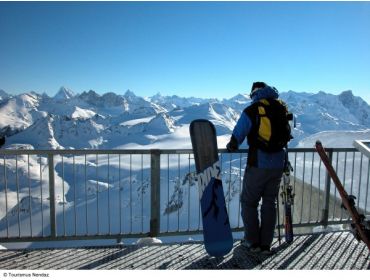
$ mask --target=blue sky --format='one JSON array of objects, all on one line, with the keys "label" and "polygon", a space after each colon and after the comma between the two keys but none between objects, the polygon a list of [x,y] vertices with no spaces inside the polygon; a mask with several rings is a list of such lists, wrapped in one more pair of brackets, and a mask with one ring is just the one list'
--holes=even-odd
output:
[{"label": "blue sky", "polygon": [[252,81],[261,80],[275,86],[280,91],[290,90],[315,93],[321,90],[336,94],[349,89],[370,103],[370,2],[107,2],[0,2],[0,89],[13,94],[34,90],[54,95],[63,84],[76,92],[92,89],[101,94],[110,91],[122,94],[128,89],[141,96],[150,96],[160,92],[164,95],[171,95],[228,98],[240,93],[249,93]]}]

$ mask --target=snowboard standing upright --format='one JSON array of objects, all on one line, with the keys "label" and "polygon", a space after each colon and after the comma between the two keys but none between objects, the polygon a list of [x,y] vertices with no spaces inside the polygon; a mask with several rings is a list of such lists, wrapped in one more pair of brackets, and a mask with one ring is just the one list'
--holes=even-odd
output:
[{"label": "snowboard standing upright", "polygon": [[365,215],[359,214],[355,206],[355,197],[352,195],[348,195],[338,177],[326,153],[324,148],[319,140],[316,143],[315,147],[323,162],[327,170],[329,175],[333,181],[341,197],[343,205],[342,206],[348,211],[352,218],[353,223],[351,225],[357,239],[363,241],[367,246],[370,251],[370,226],[369,221],[365,221]]},{"label": "snowboard standing upright", "polygon": [[219,160],[215,126],[209,120],[194,120],[190,125],[190,133],[193,149],[196,168],[199,191],[203,225],[204,245],[206,250],[209,255],[218,257],[226,255],[232,248],[233,244],[233,240],[227,211],[225,201],[221,178],[221,172]]}]

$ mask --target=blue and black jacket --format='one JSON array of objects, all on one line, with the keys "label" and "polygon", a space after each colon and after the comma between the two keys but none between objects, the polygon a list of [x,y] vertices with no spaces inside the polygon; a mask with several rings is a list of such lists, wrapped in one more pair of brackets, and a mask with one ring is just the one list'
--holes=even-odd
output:
[{"label": "blue and black jacket", "polygon": [[[279,168],[283,169],[285,161],[285,151],[284,149],[280,151],[272,153],[268,153],[256,148],[257,147],[249,146],[248,161],[248,166],[252,166],[260,168],[272,169]],[[231,141],[239,147],[243,143],[244,139],[248,137],[251,132],[253,124],[250,118],[247,113],[247,108],[242,113],[232,133],[232,139]],[[271,98],[276,99],[279,97],[277,90],[271,87],[267,86],[267,87],[259,89],[255,91],[252,100],[252,104],[262,99],[267,99]]]}]

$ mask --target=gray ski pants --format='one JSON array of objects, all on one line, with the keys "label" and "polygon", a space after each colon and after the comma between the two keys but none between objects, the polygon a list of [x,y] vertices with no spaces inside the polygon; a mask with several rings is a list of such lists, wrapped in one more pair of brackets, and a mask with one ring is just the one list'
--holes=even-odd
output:
[{"label": "gray ski pants", "polygon": [[[248,166],[245,171],[244,175],[242,192],[240,197],[241,207],[241,215],[244,225],[245,239],[251,244],[257,244],[263,246],[271,246],[274,234],[276,223],[276,199],[279,192],[279,187],[283,173],[283,169],[264,169]],[[260,220],[258,213],[258,207],[262,197],[262,203],[260,211]]]}]

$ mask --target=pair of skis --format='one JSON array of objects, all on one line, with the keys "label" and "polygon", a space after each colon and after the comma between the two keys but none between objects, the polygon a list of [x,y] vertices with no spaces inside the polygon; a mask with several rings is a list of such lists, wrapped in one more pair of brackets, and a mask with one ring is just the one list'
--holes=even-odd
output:
[{"label": "pair of skis", "polygon": [[349,213],[352,219],[352,223],[351,225],[354,235],[359,241],[362,240],[367,246],[370,251],[370,222],[366,220],[364,214],[359,214],[355,206],[355,201],[356,197],[352,195],[348,195],[343,186],[330,162],[330,160],[326,153],[322,143],[318,140],[315,145],[316,150],[320,156],[322,161],[326,167],[329,175],[333,181],[341,197],[342,201],[342,207],[346,209]]},{"label": "pair of skis", "polygon": [[[285,240],[288,244],[293,242],[293,233],[292,210],[292,206],[294,202],[294,197],[293,188],[290,182],[290,173],[293,169],[288,159],[287,150],[286,151],[286,158],[285,167],[283,173],[283,183],[281,187],[281,194],[282,202],[284,209],[284,224]],[[279,220],[278,222],[278,234],[279,244],[281,239],[280,234]],[[277,207],[279,210],[279,205]],[[279,218],[279,211],[278,216]]]},{"label": "pair of skis", "polygon": [[[348,211],[352,219],[352,223],[351,225],[353,233],[357,240],[362,240],[370,251],[370,221],[367,221],[364,215],[358,212],[355,206],[355,201],[356,197],[352,195],[348,195],[338,177],[331,163],[321,142],[318,140],[315,145],[316,150],[325,166],[329,175],[333,181],[342,199],[342,207]],[[285,239],[287,243],[291,243],[293,240],[293,236],[292,217],[291,208],[293,204],[294,195],[290,183],[290,171],[294,171],[293,170],[287,158],[286,159],[287,164],[284,170],[283,177],[283,182],[281,195],[284,208],[284,213]],[[279,242],[280,240],[280,231],[279,233]]]}]

